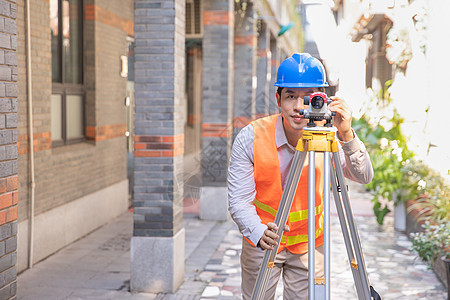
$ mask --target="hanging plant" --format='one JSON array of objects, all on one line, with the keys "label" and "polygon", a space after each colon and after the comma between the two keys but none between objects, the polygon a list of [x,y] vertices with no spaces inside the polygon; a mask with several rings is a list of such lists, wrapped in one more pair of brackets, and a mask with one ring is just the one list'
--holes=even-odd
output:
[{"label": "hanging plant", "polygon": [[391,64],[395,64],[400,70],[406,70],[407,64],[412,58],[413,56],[410,39],[409,38],[409,30],[405,27],[396,26],[394,22],[394,25],[389,31],[387,35],[386,46],[386,57]]}]

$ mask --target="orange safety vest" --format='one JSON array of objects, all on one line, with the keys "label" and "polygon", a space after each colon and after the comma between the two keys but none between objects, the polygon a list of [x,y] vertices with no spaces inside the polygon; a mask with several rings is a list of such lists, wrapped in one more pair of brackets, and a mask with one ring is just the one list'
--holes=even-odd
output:
[{"label": "orange safety vest", "polygon": [[[281,175],[275,136],[275,132],[278,114],[256,120],[251,122],[254,132],[253,152],[254,162],[254,172],[256,193],[256,197],[254,203],[257,213],[264,224],[274,221],[281,198],[283,190],[281,180]],[[279,252],[286,248],[292,253],[301,254],[308,252],[308,158],[306,158],[299,182],[287,221],[291,231],[284,233],[278,250]],[[323,213],[323,153],[316,153],[315,165],[315,234],[316,238],[315,243],[316,248],[324,244],[323,229],[323,224],[324,220]],[[247,240],[254,246],[248,239]]]}]

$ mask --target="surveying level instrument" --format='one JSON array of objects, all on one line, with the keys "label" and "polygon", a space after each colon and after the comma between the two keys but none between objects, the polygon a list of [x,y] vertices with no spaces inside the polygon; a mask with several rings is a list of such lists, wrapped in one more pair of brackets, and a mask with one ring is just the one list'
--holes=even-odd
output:
[{"label": "surveying level instrument", "polygon": [[[296,150],[274,222],[278,227],[277,233],[278,237],[277,244],[273,246],[273,250],[265,250],[265,254],[253,289],[252,300],[263,300],[267,289],[267,285],[274,263],[278,248],[281,242],[282,237],[307,154],[309,154],[308,183],[308,264],[309,300],[321,299],[330,300],[330,185],[332,190],[351,268],[359,300],[381,300],[381,298],[369,283],[367,275],[358,233],[353,217],[347,192],[342,168],[338,151],[338,143],[335,139],[335,129],[326,127],[311,127],[304,127],[302,136],[297,143]],[[324,278],[315,278],[315,208],[315,152],[324,152],[324,162]],[[331,158],[333,159],[334,167],[331,163]]]},{"label": "surveying level instrument", "polygon": [[317,125],[313,122],[316,121],[326,120],[324,127],[332,127],[331,121],[332,117],[336,115],[336,113],[331,111],[327,109],[328,106],[332,101],[325,93],[321,92],[316,92],[304,97],[304,105],[308,105],[310,107],[307,109],[301,109],[299,112],[300,115],[304,115],[304,118],[309,120],[308,127],[314,127]]}]

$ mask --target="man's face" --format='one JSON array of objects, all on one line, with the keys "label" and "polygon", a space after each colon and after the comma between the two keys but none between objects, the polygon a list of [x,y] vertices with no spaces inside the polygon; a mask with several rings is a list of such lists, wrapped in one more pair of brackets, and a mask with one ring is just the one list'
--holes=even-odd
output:
[{"label": "man's face", "polygon": [[283,124],[286,131],[298,130],[302,130],[307,124],[308,120],[303,118],[303,116],[299,113],[301,109],[307,109],[309,105],[304,105],[304,97],[318,91],[318,88],[282,88],[281,97],[278,93],[276,94],[278,106],[281,110],[283,117]]}]

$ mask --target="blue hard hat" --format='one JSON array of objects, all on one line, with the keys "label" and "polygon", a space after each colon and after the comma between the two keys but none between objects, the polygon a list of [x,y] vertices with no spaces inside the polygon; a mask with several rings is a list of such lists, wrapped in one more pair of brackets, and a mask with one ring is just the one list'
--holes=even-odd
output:
[{"label": "blue hard hat", "polygon": [[321,62],[307,53],[296,53],[284,60],[280,65],[277,72],[277,81],[273,86],[296,88],[306,88],[327,87],[329,86],[326,80],[326,76],[325,69]]}]

